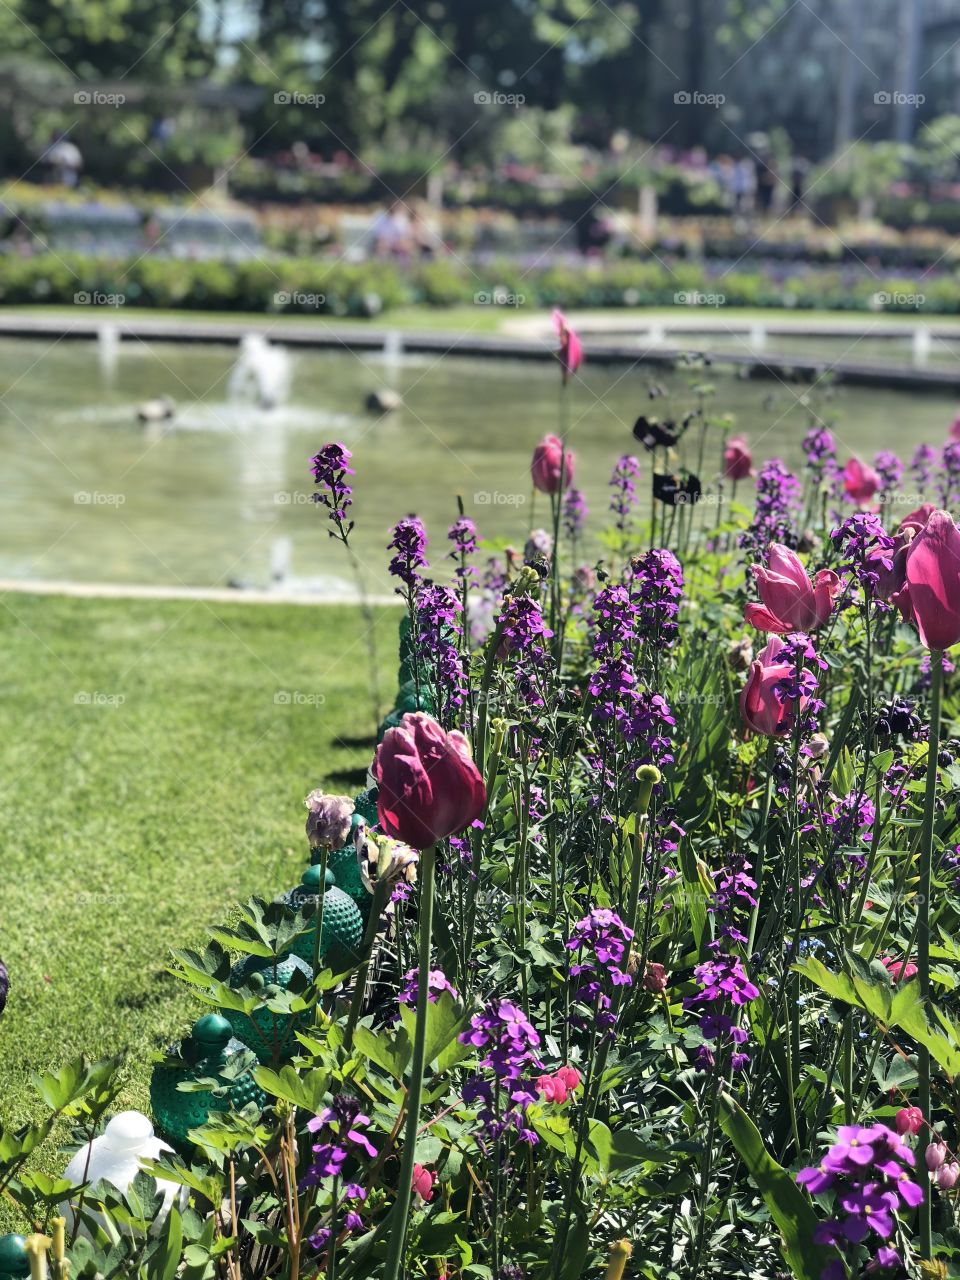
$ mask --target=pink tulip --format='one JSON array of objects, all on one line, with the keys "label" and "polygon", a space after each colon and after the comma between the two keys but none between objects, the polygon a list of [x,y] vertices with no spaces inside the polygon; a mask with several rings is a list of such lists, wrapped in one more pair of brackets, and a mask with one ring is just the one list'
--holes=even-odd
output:
[{"label": "pink tulip", "polygon": [[432,1200],[434,1186],[437,1180],[437,1175],[432,1171],[417,1163],[414,1166],[412,1183],[414,1192],[421,1202],[428,1202]]},{"label": "pink tulip", "polygon": [[642,984],[646,991],[654,993],[662,993],[668,988],[669,976],[664,966],[655,962],[648,961],[646,964]]},{"label": "pink tulip", "polygon": [[574,1092],[581,1085],[581,1077],[579,1072],[574,1068],[567,1066],[563,1066],[555,1073],[557,1078],[561,1080],[570,1092]]},{"label": "pink tulip", "polygon": [[921,505],[902,519],[898,526],[898,533],[908,532],[915,534],[921,532],[936,509],[934,504],[928,502]]},{"label": "pink tulip", "polygon": [[381,828],[390,836],[418,849],[428,848],[441,839],[460,832],[481,815],[486,799],[484,782],[472,758],[467,738],[458,731],[447,732],[426,712],[412,712],[404,715],[399,725],[388,730],[377,750],[373,770],[378,786],[378,815]]},{"label": "pink tulip", "polygon": [[762,604],[748,603],[745,612],[745,621],[762,631],[784,635],[796,631],[810,632],[821,626],[829,618],[834,600],[843,586],[838,575],[828,570],[819,571],[812,583],[796,553],[781,544],[772,544],[768,553],[768,568],[754,567],[754,573]]},{"label": "pink tulip", "polygon": [[578,1088],[581,1082],[580,1074],[575,1069],[568,1067],[562,1067],[552,1075],[540,1075],[535,1082],[537,1089],[544,1097],[547,1102],[562,1104],[566,1102],[571,1094]]},{"label": "pink tulip", "polygon": [[954,420],[950,427],[949,434],[950,438],[955,441],[960,441],[960,414]]},{"label": "pink tulip", "polygon": [[559,355],[561,366],[563,383],[566,384],[569,376],[577,372],[583,361],[583,350],[581,342],[575,331],[570,327],[564,314],[558,309],[554,309],[552,317],[554,327],[560,341],[560,348]]},{"label": "pink tulip", "polygon": [[[783,704],[777,696],[776,687],[780,682],[792,674],[792,668],[788,663],[776,661],[785,645],[778,637],[773,636],[751,665],[746,684],[741,692],[739,704],[742,719],[749,730],[767,736],[784,736],[792,730],[794,719],[794,708],[792,704]],[[809,699],[801,696],[800,705],[801,711]]]},{"label": "pink tulip", "polygon": [[897,960],[890,957],[881,957],[881,961],[895,983],[909,979],[918,973],[918,967],[910,960]]},{"label": "pink tulip", "polygon": [[945,1162],[947,1155],[947,1148],[945,1143],[941,1141],[930,1142],[926,1149],[924,1158],[927,1169],[931,1172],[936,1172]]},{"label": "pink tulip", "polygon": [[901,1108],[896,1114],[894,1120],[895,1128],[900,1135],[912,1134],[916,1136],[923,1124],[923,1113],[918,1107]]},{"label": "pink tulip", "polygon": [[556,435],[546,435],[534,449],[531,465],[531,474],[534,487],[545,494],[554,495],[569,487],[572,482],[574,474],[574,453],[568,450],[564,456],[563,442]]},{"label": "pink tulip", "polygon": [[881,484],[880,478],[876,470],[854,457],[847,462],[843,472],[844,488],[847,495],[861,506],[870,502],[880,488]]},{"label": "pink tulip", "polygon": [[728,440],[724,453],[724,474],[726,478],[734,482],[745,479],[752,474],[752,455],[746,438],[737,434]]},{"label": "pink tulip", "polygon": [[939,1188],[946,1191],[953,1189],[960,1177],[960,1166],[955,1162],[942,1164],[936,1173],[936,1181]]},{"label": "pink tulip", "polygon": [[952,518],[946,511],[933,511],[923,528],[911,541],[906,553],[904,585],[892,598],[906,620],[913,622],[916,626],[922,643],[931,650],[945,650],[960,641],[960,535]]}]

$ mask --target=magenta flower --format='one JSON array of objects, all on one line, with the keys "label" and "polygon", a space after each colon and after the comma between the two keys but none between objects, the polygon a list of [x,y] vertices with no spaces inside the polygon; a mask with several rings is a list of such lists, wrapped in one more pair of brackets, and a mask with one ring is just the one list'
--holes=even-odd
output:
[{"label": "magenta flower", "polygon": [[554,309],[552,317],[554,328],[560,342],[560,349],[558,354],[561,365],[562,379],[565,386],[569,377],[578,371],[583,361],[583,350],[581,342],[577,334],[570,326],[564,314],[558,309]]},{"label": "magenta flower", "polygon": [[754,574],[762,604],[751,603],[746,606],[745,621],[762,631],[784,635],[794,631],[809,632],[822,626],[830,616],[834,601],[843,586],[837,574],[829,570],[819,570],[812,583],[797,554],[784,545],[774,544],[769,547],[767,567],[755,566]]}]

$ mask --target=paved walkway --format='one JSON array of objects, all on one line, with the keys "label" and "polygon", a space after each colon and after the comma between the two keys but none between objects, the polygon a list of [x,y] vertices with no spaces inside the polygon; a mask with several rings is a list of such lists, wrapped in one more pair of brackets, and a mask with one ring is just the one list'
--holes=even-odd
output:
[{"label": "paved walkway", "polygon": [[[359,597],[355,595],[325,596],[276,590],[202,588],[78,582],[46,580],[0,579],[0,595],[10,593],[69,596],[83,598],[161,600],[190,600],[214,603],[319,606],[359,604]],[[402,604],[398,596],[369,596],[369,603],[379,606]]]}]

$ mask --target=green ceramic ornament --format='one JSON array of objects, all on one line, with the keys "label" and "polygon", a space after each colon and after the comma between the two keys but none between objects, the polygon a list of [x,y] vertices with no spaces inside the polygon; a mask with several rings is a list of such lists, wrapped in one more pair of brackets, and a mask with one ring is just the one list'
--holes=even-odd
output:
[{"label": "green ceramic ornament", "polygon": [[379,789],[375,786],[359,792],[354,801],[355,806],[354,823],[356,825],[358,817],[363,819],[368,826],[373,826],[378,822],[377,799]]},{"label": "green ceramic ornament", "polygon": [[[323,915],[320,948],[321,965],[339,973],[360,964],[360,946],[364,930],[364,921],[356,900],[335,884],[329,884],[335,874],[328,863],[326,884],[323,895]],[[316,923],[295,941],[291,949],[293,953],[312,967],[316,938]],[[314,898],[318,893],[320,885],[319,867],[313,866],[305,870],[300,887],[294,894],[308,894]],[[356,855],[351,849],[354,864],[356,867]],[[360,892],[366,893],[360,881]],[[359,883],[359,869],[356,876]]]},{"label": "green ceramic ornament", "polygon": [[372,902],[372,896],[363,883],[355,848],[351,845],[329,855],[328,868],[332,869],[338,889],[342,890],[358,907],[364,927],[366,924]]},{"label": "green ceramic ornament", "polygon": [[403,713],[421,710],[432,714],[435,709],[434,702],[427,688],[421,683],[418,697],[415,681],[410,680],[401,685],[397,697],[395,710]]},{"label": "green ceramic ornament", "polygon": [[0,1280],[19,1280],[30,1275],[30,1263],[25,1247],[25,1238],[19,1235],[10,1234],[0,1236]]},{"label": "green ceramic ornament", "polygon": [[[309,1021],[308,1010],[294,1015],[274,1011],[262,1006],[254,1009],[249,1015],[236,1010],[223,1010],[237,1036],[255,1053],[261,1063],[268,1064],[289,1059],[298,1048],[295,1031],[306,1029]],[[311,966],[297,955],[289,954],[274,964],[273,959],[247,955],[232,968],[229,983],[230,988],[251,987],[266,993],[272,988],[285,992],[290,987],[294,974],[299,972],[309,981],[313,976]]]},{"label": "green ceramic ornament", "polygon": [[181,1151],[190,1145],[188,1138],[189,1131],[204,1124],[211,1113],[240,1109],[252,1102],[262,1109],[266,1104],[266,1096],[247,1071],[230,1084],[222,1096],[206,1091],[181,1091],[178,1084],[209,1078],[221,1078],[221,1070],[237,1055],[247,1051],[247,1045],[233,1037],[231,1024],[219,1014],[208,1014],[197,1021],[190,1035],[179,1046],[178,1061],[169,1064],[161,1062],[155,1066],[150,1085],[151,1106],[157,1132]]},{"label": "green ceramic ornament", "polygon": [[378,742],[383,740],[383,738],[389,729],[398,726],[404,713],[393,709],[384,719],[381,723],[378,733]]}]

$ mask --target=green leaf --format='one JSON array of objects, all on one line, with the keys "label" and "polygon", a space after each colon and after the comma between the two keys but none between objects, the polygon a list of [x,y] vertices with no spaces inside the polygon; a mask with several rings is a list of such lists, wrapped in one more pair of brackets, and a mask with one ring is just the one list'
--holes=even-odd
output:
[{"label": "green leaf", "polygon": [[813,1233],[818,1221],[812,1207],[791,1176],[769,1154],[755,1125],[732,1097],[726,1093],[720,1093],[720,1124],[747,1168],[781,1234],[781,1247],[784,1259],[791,1268],[797,1280],[819,1280],[824,1267],[837,1257],[836,1250],[813,1244]]},{"label": "green leaf", "polygon": [[813,957],[808,957],[793,968],[834,999],[861,1009],[870,1014],[885,1027],[897,1027],[928,1048],[931,1056],[951,1079],[960,1075],[960,1026],[934,1006],[933,1012],[947,1035],[931,1026],[925,1014],[917,983],[908,981],[894,987],[886,980],[873,980],[873,973],[858,956],[857,974],[834,973]]},{"label": "green leaf", "polygon": [[412,1054],[412,1046],[407,1032],[404,1027],[393,1033],[382,1032],[376,1033],[359,1024],[354,1031],[354,1045],[356,1049],[384,1069],[398,1082],[402,1082],[405,1069]]},{"label": "green leaf", "polygon": [[[467,1026],[470,1017],[445,990],[436,1001],[428,1003],[426,1015],[426,1041],[425,1062],[429,1064],[436,1062],[438,1071],[445,1070],[471,1053],[471,1046],[459,1044],[457,1037]],[[417,1012],[406,1006],[402,1006],[400,1012],[403,1023],[412,1044],[415,1035]]]},{"label": "green leaf", "polygon": [[175,1203],[170,1210],[162,1251],[151,1260],[147,1273],[149,1280],[175,1280],[180,1263],[183,1244],[183,1229],[181,1215]]},{"label": "green leaf", "polygon": [[330,1078],[328,1071],[319,1070],[301,1072],[287,1063],[278,1073],[264,1066],[257,1067],[253,1073],[256,1083],[271,1096],[278,1097],[315,1114],[322,1109],[324,1097],[329,1088]]}]

